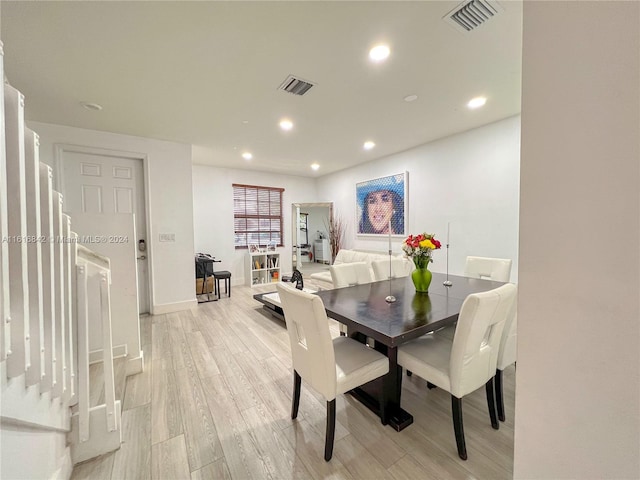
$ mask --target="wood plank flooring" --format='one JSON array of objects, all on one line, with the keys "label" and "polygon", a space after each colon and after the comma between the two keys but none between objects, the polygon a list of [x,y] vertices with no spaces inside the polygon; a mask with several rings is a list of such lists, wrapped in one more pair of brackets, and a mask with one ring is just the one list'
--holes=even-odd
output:
[{"label": "wood plank flooring", "polygon": [[[414,415],[414,424],[400,432],[381,425],[380,420],[349,395],[338,396],[334,455],[331,462],[324,462],[325,401],[303,383],[299,415],[295,422],[290,419],[292,385],[289,341],[284,323],[266,314],[252,297],[256,292],[275,289],[268,285],[255,288],[233,286],[233,297],[199,305],[190,311],[141,318],[141,328],[144,333],[145,372],[127,379],[124,395],[122,419],[124,442],[119,450],[76,466],[72,475],[73,480],[101,478],[107,480],[136,479],[326,479],[512,479],[513,448],[514,368],[507,369],[504,376],[507,420],[497,432],[491,428],[483,388],[465,398],[463,407],[468,456],[467,462],[458,459],[452,425],[449,394],[439,389],[428,390],[424,381],[416,376],[403,378],[402,406]],[[338,324],[331,322],[332,335],[338,336]]]}]

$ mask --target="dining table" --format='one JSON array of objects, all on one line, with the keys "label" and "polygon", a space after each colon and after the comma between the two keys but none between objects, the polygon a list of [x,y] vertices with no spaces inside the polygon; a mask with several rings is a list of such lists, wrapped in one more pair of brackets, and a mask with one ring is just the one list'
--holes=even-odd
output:
[{"label": "dining table", "polygon": [[[449,275],[434,272],[428,293],[417,292],[410,276],[322,291],[315,293],[322,299],[328,316],[347,326],[348,335],[363,342],[374,339],[374,348],[389,357],[389,373],[350,392],[359,401],[383,419],[381,412],[386,412],[387,423],[399,432],[413,422],[413,415],[401,408],[402,369],[397,363],[397,346],[455,323],[464,301],[468,295],[498,288],[503,282]],[[395,297],[395,302],[386,301],[389,296]],[[452,285],[443,285],[447,279]]]}]

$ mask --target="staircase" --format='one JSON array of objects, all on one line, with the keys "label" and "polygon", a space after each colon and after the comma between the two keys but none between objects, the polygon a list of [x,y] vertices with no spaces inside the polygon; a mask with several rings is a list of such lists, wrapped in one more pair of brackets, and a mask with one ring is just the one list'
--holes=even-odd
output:
[{"label": "staircase", "polygon": [[[0,381],[1,391],[0,414],[0,478],[69,478],[74,464],[119,448],[121,442],[120,401],[116,400],[115,371],[124,372],[123,360],[114,364],[111,325],[111,270],[109,260],[78,244],[78,236],[71,230],[72,219],[62,212],[62,195],[54,190],[52,168],[39,161],[38,135],[24,126],[24,96],[5,81],[0,94],[0,281]],[[90,339],[100,338],[102,354],[98,363],[90,366]],[[96,385],[97,375],[91,380],[91,370],[102,370],[101,381]],[[0,76],[4,77],[1,46],[0,42]]]}]

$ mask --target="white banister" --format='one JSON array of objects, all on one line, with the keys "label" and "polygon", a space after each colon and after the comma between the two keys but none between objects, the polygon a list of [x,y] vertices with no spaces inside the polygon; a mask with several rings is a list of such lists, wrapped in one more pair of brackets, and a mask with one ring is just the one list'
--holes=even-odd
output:
[{"label": "white banister", "polygon": [[55,313],[54,340],[55,349],[54,358],[54,370],[53,393],[54,397],[60,397],[64,392],[66,386],[63,368],[65,361],[65,351],[63,341],[65,337],[64,282],[63,252],[62,217],[62,196],[59,192],[54,192],[53,199],[54,266],[55,306]]},{"label": "white banister", "polygon": [[31,352],[30,364],[26,374],[26,386],[34,385],[40,382],[44,368],[44,331],[43,318],[42,245],[46,240],[42,238],[41,229],[40,200],[40,168],[38,149],[38,136],[31,130],[25,128],[25,155],[27,242],[28,268],[30,348]]},{"label": "white banister", "polygon": [[9,270],[10,280],[9,284],[11,316],[11,347],[7,360],[7,377],[12,378],[24,374],[30,362],[29,339],[29,306],[26,233],[26,222],[25,161],[24,152],[24,97],[19,91],[5,84],[4,88],[6,165],[7,185],[7,210],[12,213],[8,217]]},{"label": "white banister", "polygon": [[[71,449],[73,462],[77,463],[117,449],[121,442],[121,403],[115,399],[111,330],[110,287],[110,260],[94,252],[81,245],[77,245],[76,288],[75,296],[77,308],[77,387],[78,411],[72,418],[72,434]],[[94,407],[89,407],[89,355],[90,340],[89,335],[92,328],[102,329],[103,364],[105,403]],[[92,314],[99,318],[90,318]],[[96,303],[98,308],[92,308]]]},{"label": "white banister", "polygon": [[[20,451],[32,438],[44,446],[43,432],[57,444],[69,440],[72,459],[77,463],[117,449],[121,443],[121,404],[115,395],[111,307],[111,269],[110,260],[78,244],[78,235],[71,231],[72,219],[62,210],[63,196],[53,189],[52,169],[39,161],[39,136],[24,125],[24,96],[5,80],[0,86],[0,254],[0,370],[3,374],[0,404],[0,429],[9,426],[22,435],[13,435],[10,439],[21,438]],[[103,376],[105,402],[91,407],[89,361],[92,347],[102,348]],[[0,77],[4,78],[2,42],[0,42]]]},{"label": "white banister", "polygon": [[76,359],[75,355],[76,333],[76,317],[77,313],[75,296],[76,292],[75,287],[76,283],[75,278],[75,268],[77,257],[77,234],[71,231],[71,219],[65,215],[66,223],[65,234],[68,239],[65,265],[66,301],[67,323],[67,334],[66,343],[67,347],[66,356],[68,399],[71,405],[76,402],[75,396],[76,388]]},{"label": "white banister", "polygon": [[87,262],[79,260],[76,268],[77,308],[77,368],[78,388],[77,392],[78,402],[79,442],[86,442],[89,438],[89,408],[90,396],[89,387],[90,383],[89,378],[89,348],[88,281],[88,266]]},{"label": "white banister", "polygon": [[62,365],[62,371],[64,378],[64,398],[67,403],[71,398],[71,371],[70,364],[72,363],[69,355],[71,348],[70,338],[73,332],[71,330],[71,307],[70,303],[71,295],[71,283],[70,278],[71,272],[69,263],[71,252],[69,243],[71,239],[71,220],[68,215],[62,213],[62,237],[61,242],[62,248],[62,302],[64,309],[64,335],[62,338],[62,348],[64,355],[64,361]]},{"label": "white banister", "polygon": [[105,401],[107,412],[107,424],[109,431],[115,431],[117,427],[116,418],[116,405],[113,364],[113,350],[112,339],[111,316],[110,293],[110,286],[111,280],[110,275],[110,271],[102,271],[100,274],[100,297],[102,328],[103,350],[104,383],[105,387]]},{"label": "white banister", "polygon": [[[1,238],[0,247],[0,361],[4,361],[10,348],[10,307],[8,249],[8,242],[4,240],[8,237],[7,185],[6,176],[5,120],[4,117],[4,81],[0,80],[0,115],[0,234]],[[3,56],[4,52],[2,42],[0,42],[0,78],[4,79]]]},{"label": "white banister", "polygon": [[77,294],[76,267],[78,260],[77,248],[78,246],[78,236],[75,232],[71,232],[73,241],[71,245],[71,255],[70,259],[71,295],[72,316],[70,341],[71,345],[71,350],[70,354],[73,367],[71,376],[72,397],[69,404],[74,405],[78,403],[78,355],[77,351],[78,341],[78,335],[77,331],[78,325],[78,310],[79,306]]},{"label": "white banister", "polygon": [[51,391],[54,377],[53,358],[55,349],[54,338],[55,316],[55,290],[54,257],[53,210],[52,168],[40,162],[40,192],[41,214],[41,234],[46,241],[41,244],[43,289],[43,344],[42,351],[45,361],[42,381],[40,387],[41,392]]}]

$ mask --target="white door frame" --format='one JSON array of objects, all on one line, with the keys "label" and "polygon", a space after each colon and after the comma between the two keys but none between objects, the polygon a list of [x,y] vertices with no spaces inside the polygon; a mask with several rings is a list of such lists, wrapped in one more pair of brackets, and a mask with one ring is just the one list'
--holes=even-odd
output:
[{"label": "white door frame", "polygon": [[147,257],[148,280],[149,286],[148,291],[149,309],[150,313],[154,311],[153,264],[153,233],[151,229],[151,207],[149,199],[150,185],[148,158],[146,154],[78,145],[59,143],[54,144],[54,188],[59,192],[64,192],[63,159],[65,153],[78,153],[109,157],[118,157],[136,160],[141,160],[143,165],[143,171],[144,199],[146,215],[145,221],[147,233],[147,248],[145,253]]}]

